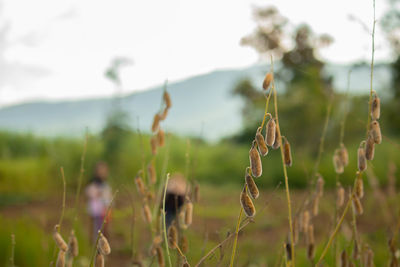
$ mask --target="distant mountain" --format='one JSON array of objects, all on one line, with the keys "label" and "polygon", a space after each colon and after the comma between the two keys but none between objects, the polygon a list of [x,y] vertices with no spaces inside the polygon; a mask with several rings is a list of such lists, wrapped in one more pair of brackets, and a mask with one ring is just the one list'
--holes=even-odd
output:
[{"label": "distant mountain", "polygon": [[[230,135],[241,129],[241,111],[243,103],[238,97],[232,96],[231,92],[236,82],[245,77],[249,77],[257,84],[261,84],[264,76],[269,67],[265,65],[256,65],[242,69],[219,70],[172,83],[168,85],[173,104],[167,119],[164,124],[167,131],[171,131],[181,135],[199,136],[203,124],[203,136],[209,140],[217,140],[222,137]],[[110,112],[114,98],[100,98],[75,101],[43,102],[34,102],[5,107],[0,109],[0,129],[4,129],[22,132],[30,132],[38,135],[51,136],[72,136],[82,135],[87,126],[91,132],[99,132],[105,124],[106,115]],[[162,92],[162,85],[146,90],[121,97],[121,106],[130,116],[134,129],[139,124],[142,131],[148,131],[153,117],[159,108]],[[351,92],[355,94],[368,92],[369,84],[369,66],[362,65],[352,71],[351,86]],[[334,85],[337,90],[345,90],[347,82],[347,74],[350,66],[344,65],[329,65],[326,69],[327,73],[334,77]],[[375,80],[375,90],[387,87],[390,80],[390,73],[387,65],[381,65],[376,67]]]}]

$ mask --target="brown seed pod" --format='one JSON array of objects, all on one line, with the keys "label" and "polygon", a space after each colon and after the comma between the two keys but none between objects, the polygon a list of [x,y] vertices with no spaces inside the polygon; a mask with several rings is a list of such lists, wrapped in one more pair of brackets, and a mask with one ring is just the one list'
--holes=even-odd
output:
[{"label": "brown seed pod", "polygon": [[153,136],[150,140],[151,149],[152,155],[156,155],[157,153],[158,138],[155,136]]},{"label": "brown seed pod", "polygon": [[363,209],[360,199],[355,195],[353,195],[353,197],[352,201],[353,207],[357,215],[362,215],[363,213]]},{"label": "brown seed pod", "polygon": [[315,243],[314,234],[314,228],[312,224],[311,223],[308,227],[307,236],[307,244],[313,244]]},{"label": "brown seed pod", "polygon": [[388,266],[393,267],[399,267],[399,264],[397,259],[395,255],[392,255],[391,258],[390,265]]},{"label": "brown seed pod", "polygon": [[375,142],[373,138],[370,133],[370,135],[367,139],[365,147],[365,156],[367,160],[373,160],[374,156],[374,150]]},{"label": "brown seed pod", "polygon": [[316,194],[313,200],[313,201],[312,205],[313,203],[312,209],[313,207],[312,212],[313,210],[313,216],[317,216],[319,211],[319,196],[317,195]]},{"label": "brown seed pod", "polygon": [[111,252],[111,248],[107,239],[101,232],[99,232],[98,247],[98,251],[103,255],[109,255]]},{"label": "brown seed pod", "polygon": [[187,253],[189,248],[188,240],[186,236],[183,235],[180,240],[181,247],[180,247],[183,253]]},{"label": "brown seed pod", "polygon": [[318,197],[322,197],[323,195],[324,184],[325,182],[322,176],[318,173],[317,176],[318,178],[316,184],[316,193]]},{"label": "brown seed pod", "polygon": [[341,265],[339,266],[344,267],[348,267],[348,258],[346,250],[343,250],[341,254]]},{"label": "brown seed pod", "polygon": [[260,126],[257,130],[257,132],[255,138],[259,151],[262,156],[266,156],[268,153],[268,148],[265,142],[263,135],[261,133],[261,128]]},{"label": "brown seed pod", "polygon": [[371,109],[371,116],[373,120],[378,120],[380,117],[380,100],[376,93],[375,94],[373,100],[372,98]]},{"label": "brown seed pod", "polygon": [[54,239],[56,244],[59,249],[65,252],[68,250],[68,246],[66,242],[64,240],[61,235],[58,231],[59,227],[59,225],[57,224],[54,229],[53,234],[53,239]]},{"label": "brown seed pod", "polygon": [[252,175],[255,177],[260,177],[262,174],[262,164],[260,156],[258,151],[256,147],[256,141],[253,141],[252,146],[249,152],[250,167],[252,172]]},{"label": "brown seed pod", "polygon": [[159,267],[165,267],[165,263],[164,259],[163,252],[160,246],[159,246],[156,248],[157,260]]},{"label": "brown seed pod", "polygon": [[370,132],[376,144],[380,144],[382,142],[382,138],[380,126],[378,121],[374,120],[371,124],[371,128]]},{"label": "brown seed pod", "polygon": [[157,133],[157,139],[158,145],[159,147],[163,147],[165,143],[165,133],[162,129],[158,129],[160,130]]},{"label": "brown seed pod", "polygon": [[156,132],[159,128],[160,119],[161,119],[159,114],[158,113],[154,115],[152,126],[152,132]]},{"label": "brown seed pod", "polygon": [[362,178],[358,177],[356,178],[355,189],[355,193],[357,197],[357,198],[362,199],[364,195],[364,189],[363,182]]},{"label": "brown seed pod", "polygon": [[338,154],[343,166],[344,167],[348,165],[349,161],[348,153],[347,149],[343,143],[342,142],[339,149],[339,153]]},{"label": "brown seed pod", "polygon": [[281,138],[282,140],[281,136],[280,131],[279,131],[277,126],[274,128],[276,129],[275,132],[275,138],[274,142],[272,146],[273,149],[278,149],[280,147],[281,143]]},{"label": "brown seed pod", "polygon": [[268,146],[272,147],[275,141],[276,131],[276,124],[274,119],[272,118],[271,117],[266,126],[266,132],[265,141]]},{"label": "brown seed pod", "polygon": [[306,210],[303,212],[302,219],[302,224],[301,222],[303,233],[307,233],[309,225],[310,219],[310,214],[308,210]]},{"label": "brown seed pod", "polygon": [[200,187],[198,183],[196,182],[194,189],[194,200],[197,204],[200,200]]},{"label": "brown seed pod", "polygon": [[291,261],[292,257],[292,248],[290,243],[286,243],[285,246],[286,254],[288,262],[289,261]]},{"label": "brown seed pod", "polygon": [[160,116],[160,120],[165,120],[168,114],[169,109],[168,108],[164,108],[163,112],[158,116]]},{"label": "brown seed pod", "polygon": [[182,265],[182,267],[190,267],[190,265],[187,261],[186,258]]},{"label": "brown seed pod", "polygon": [[259,191],[255,182],[253,178],[249,173],[250,172],[250,168],[248,166],[246,169],[245,177],[245,181],[247,185],[248,191],[253,199],[257,199],[259,195]]},{"label": "brown seed pod", "polygon": [[185,225],[188,226],[192,224],[193,210],[193,203],[189,200],[187,199],[186,207],[185,212]]},{"label": "brown seed pod", "polygon": [[168,229],[168,244],[170,248],[175,249],[176,247],[177,242],[178,238],[178,232],[176,227],[174,226],[176,225],[171,225]]},{"label": "brown seed pod", "polygon": [[150,184],[155,184],[157,179],[156,175],[156,171],[153,159],[148,165],[147,168],[148,173],[150,182],[152,183]]},{"label": "brown seed pod", "polygon": [[290,166],[292,165],[292,161],[291,150],[290,144],[286,138],[284,138],[284,148],[283,146],[284,154],[284,161],[286,165],[286,166]]},{"label": "brown seed pod", "polygon": [[169,93],[166,91],[164,91],[163,98],[167,108],[169,109],[170,107],[171,109],[172,103]]},{"label": "brown seed pod", "polygon": [[374,254],[371,248],[369,248],[366,250],[365,261],[365,265],[363,266],[368,267],[374,267],[374,263],[373,260]]},{"label": "brown seed pod", "polygon": [[64,267],[65,265],[65,256],[66,252],[60,249],[60,250],[58,254],[56,263],[56,267]]},{"label": "brown seed pod", "polygon": [[273,74],[269,72],[270,73],[267,73],[264,79],[263,84],[263,88],[264,90],[268,90],[273,79]]},{"label": "brown seed pod", "polygon": [[96,255],[95,262],[95,267],[104,267],[105,265],[105,261],[104,257],[101,253],[97,253]]},{"label": "brown seed pod", "polygon": [[367,163],[365,153],[365,149],[364,147],[365,141],[362,141],[358,149],[358,170],[362,172],[366,170],[367,166]]},{"label": "brown seed pod", "polygon": [[310,243],[312,244],[308,244],[307,249],[307,256],[309,260],[313,260],[315,256],[315,247],[314,243]]},{"label": "brown seed pod", "polygon": [[138,174],[135,178],[135,182],[137,190],[142,196],[145,196],[146,194],[146,188],[142,179],[140,175]]},{"label": "brown seed pod", "polygon": [[335,171],[338,174],[340,174],[344,172],[344,166],[342,161],[340,157],[340,154],[338,149],[336,149],[333,156],[333,163]]},{"label": "brown seed pod", "polygon": [[74,230],[72,230],[69,239],[68,246],[68,250],[70,254],[73,257],[77,257],[79,253],[79,248],[77,239],[75,235]]},{"label": "brown seed pod", "polygon": [[255,213],[256,215],[256,210],[253,203],[251,199],[247,194],[245,188],[244,188],[240,196],[240,202],[243,209],[247,217],[254,217]]},{"label": "brown seed pod", "polygon": [[336,203],[337,207],[341,207],[344,203],[345,196],[345,192],[344,188],[340,185],[337,190],[337,196]]},{"label": "brown seed pod", "polygon": [[142,209],[144,221],[148,223],[151,223],[152,219],[152,214],[150,209],[147,203],[143,204],[143,205]]}]

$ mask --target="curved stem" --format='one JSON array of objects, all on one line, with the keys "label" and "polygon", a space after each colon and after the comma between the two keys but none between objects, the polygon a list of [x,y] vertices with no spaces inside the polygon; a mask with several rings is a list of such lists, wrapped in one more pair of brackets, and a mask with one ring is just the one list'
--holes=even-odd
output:
[{"label": "curved stem", "polygon": [[237,222],[235,233],[235,237],[233,246],[232,251],[230,265],[230,267],[233,267],[234,260],[235,258],[237,243],[239,230],[240,228],[240,224],[243,211],[243,209],[241,206]]},{"label": "curved stem", "polygon": [[166,199],[166,193],[168,182],[170,177],[168,172],[166,179],[165,185],[164,188],[163,205],[163,212],[162,210],[163,215],[163,219],[164,237],[165,245],[168,259],[169,265],[171,267],[172,267],[171,257],[170,256],[168,242],[167,236],[166,221],[165,205]]}]

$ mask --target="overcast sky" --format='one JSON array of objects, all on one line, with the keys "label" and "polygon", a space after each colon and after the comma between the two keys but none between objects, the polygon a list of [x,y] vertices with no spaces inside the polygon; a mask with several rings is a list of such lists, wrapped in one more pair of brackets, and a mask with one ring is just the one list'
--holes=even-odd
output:
[{"label": "overcast sky", "polygon": [[[172,81],[218,69],[244,67],[258,62],[258,56],[251,48],[239,46],[240,38],[254,30],[255,25],[252,16],[252,8],[258,6],[275,5],[281,13],[295,25],[304,22],[309,24],[316,33],[329,33],[336,40],[330,47],[323,50],[320,56],[332,62],[346,63],[370,58],[370,36],[365,32],[360,24],[350,21],[348,17],[351,13],[370,26],[372,22],[372,0],[305,0],[301,1],[285,0],[274,1],[224,0],[148,0],[144,1],[132,0],[101,1],[97,0],[0,0],[0,86],[0,106],[40,99],[71,99],[111,95],[114,91],[114,86],[103,75],[106,68],[115,57],[126,57],[132,59],[135,64],[124,68],[121,74],[124,93],[130,92],[161,84],[167,78]],[[376,60],[387,60],[390,56],[390,51],[378,26],[376,36]],[[376,0],[377,20],[387,9],[386,0]]]}]

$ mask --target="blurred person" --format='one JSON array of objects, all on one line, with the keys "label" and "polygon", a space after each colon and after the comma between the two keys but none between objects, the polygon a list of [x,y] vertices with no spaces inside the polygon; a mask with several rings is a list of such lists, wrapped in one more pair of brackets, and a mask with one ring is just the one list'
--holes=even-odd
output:
[{"label": "blurred person", "polygon": [[[186,181],[183,175],[178,173],[172,175],[169,181],[167,186],[165,200],[166,226],[169,227],[176,217],[179,212],[185,201],[185,197],[189,192]],[[161,203],[162,208],[163,203]]]},{"label": "blurred person", "polygon": [[[98,230],[100,230],[104,220],[107,215],[107,210],[112,198],[111,188],[107,182],[107,179],[109,175],[109,171],[107,163],[100,161],[95,166],[93,176],[89,182],[86,188],[86,195],[88,203],[88,212],[91,219],[91,225],[90,238],[95,241],[97,236]],[[107,225],[110,218],[107,218],[107,223],[105,223],[102,233],[107,237],[108,237]]]}]

